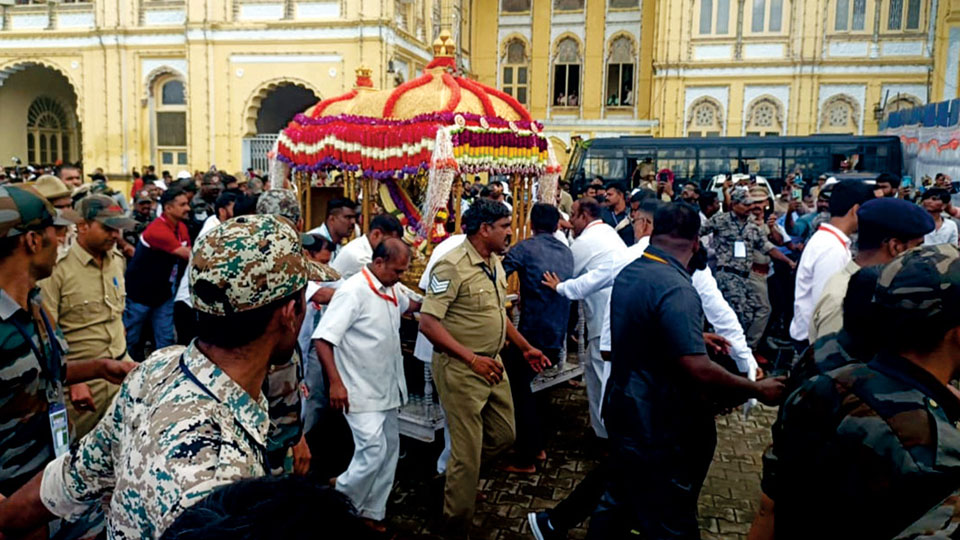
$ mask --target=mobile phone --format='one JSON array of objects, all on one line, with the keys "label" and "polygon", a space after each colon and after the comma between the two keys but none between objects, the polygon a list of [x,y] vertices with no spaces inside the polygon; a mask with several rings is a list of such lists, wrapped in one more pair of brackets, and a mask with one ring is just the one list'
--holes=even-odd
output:
[{"label": "mobile phone", "polygon": [[801,200],[802,198],[802,191],[800,188],[796,188],[792,190],[792,198],[795,200]]},{"label": "mobile phone", "polygon": [[911,176],[907,175],[902,177],[901,183],[901,187],[911,188],[913,185],[913,180]]}]

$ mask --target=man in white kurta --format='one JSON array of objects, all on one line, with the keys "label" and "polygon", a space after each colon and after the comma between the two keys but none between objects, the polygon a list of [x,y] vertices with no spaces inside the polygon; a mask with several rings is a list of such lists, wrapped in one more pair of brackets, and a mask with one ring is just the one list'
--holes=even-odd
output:
[{"label": "man in white kurta", "polygon": [[403,241],[391,238],[384,241],[374,250],[372,262],[342,284],[333,297],[313,336],[326,374],[330,382],[330,403],[332,407],[343,410],[353,435],[355,451],[347,470],[336,479],[336,489],[351,498],[361,516],[374,521],[383,521],[399,455],[398,409],[407,399],[399,332],[401,314],[416,305],[402,294],[397,294],[395,285],[409,265],[410,253]]},{"label": "man in white kurta", "polygon": [[[586,198],[575,202],[571,223],[577,236],[571,247],[574,259],[574,276],[581,276],[592,270],[613,265],[626,246],[614,228],[604,223],[600,217],[600,207],[594,199]],[[570,300],[583,300],[584,313],[586,318],[587,354],[584,376],[587,388],[591,425],[596,435],[601,438],[607,437],[600,413],[602,391],[609,373],[609,365],[601,358],[600,341],[602,333],[604,312],[608,305],[612,287],[608,286],[585,296],[579,296],[569,291],[561,284],[556,291]]]},{"label": "man in white kurta", "polygon": [[336,258],[331,260],[330,266],[340,274],[342,278],[346,279],[357,273],[364,267],[371,262],[374,249],[386,238],[400,238],[403,233],[403,227],[397,218],[389,214],[382,214],[373,218],[371,222],[369,232],[352,240],[339,251]]}]

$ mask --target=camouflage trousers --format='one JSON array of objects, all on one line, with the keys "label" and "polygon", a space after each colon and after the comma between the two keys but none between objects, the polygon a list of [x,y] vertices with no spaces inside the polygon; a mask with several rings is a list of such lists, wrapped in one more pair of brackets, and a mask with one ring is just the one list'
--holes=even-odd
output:
[{"label": "camouflage trousers", "polygon": [[763,302],[756,288],[750,284],[749,278],[742,277],[728,272],[718,271],[716,275],[717,284],[724,298],[736,314],[740,324],[745,333],[750,329],[754,322],[760,317],[763,307]]}]

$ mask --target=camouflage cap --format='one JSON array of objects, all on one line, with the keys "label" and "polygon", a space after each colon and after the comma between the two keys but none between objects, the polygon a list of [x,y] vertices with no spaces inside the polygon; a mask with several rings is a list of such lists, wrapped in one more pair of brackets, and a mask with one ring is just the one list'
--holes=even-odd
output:
[{"label": "camouflage cap", "polygon": [[747,187],[735,187],[730,194],[731,204],[752,204],[753,200]]},{"label": "camouflage cap", "polygon": [[50,202],[31,186],[0,186],[0,237],[13,237],[31,230],[40,230],[53,225],[57,216],[57,212]]},{"label": "camouflage cap", "polygon": [[189,271],[190,295],[196,310],[213,315],[225,315],[255,309],[293,294],[305,287],[308,280],[324,281],[325,279],[303,254],[299,235],[287,222],[271,215],[247,215],[228,220],[210,231],[200,239],[194,249]]},{"label": "camouflage cap", "polygon": [[299,223],[301,219],[301,211],[299,202],[296,195],[293,191],[285,189],[271,189],[263,192],[257,201],[256,210],[258,214],[269,214],[281,216],[289,220],[295,225]]},{"label": "camouflage cap", "polygon": [[957,247],[947,244],[932,246],[924,246],[913,249],[896,258],[884,267],[877,284],[873,300],[882,307],[894,311],[909,311],[911,317],[929,318],[941,314],[945,309],[960,310],[960,251]]},{"label": "camouflage cap", "polygon": [[102,195],[90,195],[78,201],[77,206],[78,212],[83,219],[88,220],[95,220],[106,226],[114,229],[127,230],[133,229],[137,224],[136,220],[126,217],[123,210],[116,201],[109,197]]}]

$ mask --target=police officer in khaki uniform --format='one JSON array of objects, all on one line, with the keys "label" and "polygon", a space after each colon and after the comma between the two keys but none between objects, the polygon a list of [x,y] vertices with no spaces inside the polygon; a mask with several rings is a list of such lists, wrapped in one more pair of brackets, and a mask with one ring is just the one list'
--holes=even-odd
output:
[{"label": "police officer in khaki uniform", "polygon": [[444,515],[450,528],[448,538],[468,534],[474,511],[481,456],[488,457],[510,447],[515,437],[514,412],[509,383],[499,353],[506,339],[518,347],[537,373],[550,364],[542,352],[532,347],[518,332],[507,317],[505,306],[507,280],[499,255],[505,252],[510,240],[510,212],[502,203],[482,199],[475,202],[463,217],[468,239],[436,263],[421,311],[420,331],[432,342],[435,350],[432,361],[434,378],[449,426],[451,441],[451,454],[446,473]]},{"label": "police officer in khaki uniform", "polygon": [[[125,291],[124,275],[125,259],[115,248],[122,233],[137,225],[134,220],[125,216],[120,206],[112,199],[103,195],[88,195],[77,204],[80,219],[76,241],[56,267],[51,277],[40,282],[44,307],[54,320],[58,322],[69,345],[66,361],[100,358],[127,360],[125,332],[122,320]],[[96,380],[70,386],[68,392],[67,409],[78,439],[93,429],[109,405],[119,387],[104,380]]]}]

